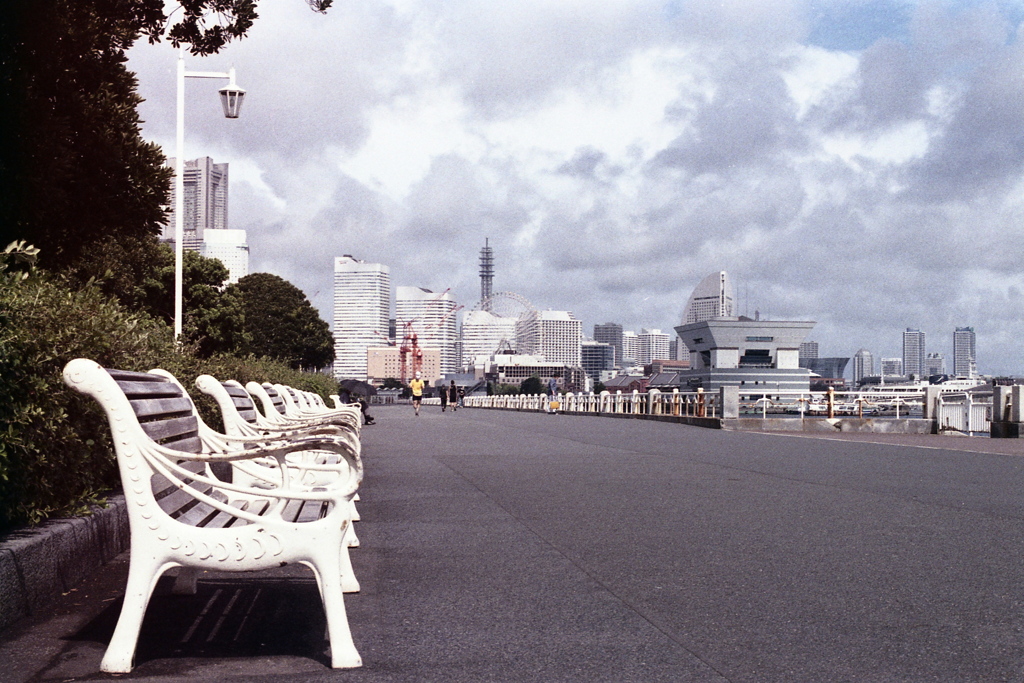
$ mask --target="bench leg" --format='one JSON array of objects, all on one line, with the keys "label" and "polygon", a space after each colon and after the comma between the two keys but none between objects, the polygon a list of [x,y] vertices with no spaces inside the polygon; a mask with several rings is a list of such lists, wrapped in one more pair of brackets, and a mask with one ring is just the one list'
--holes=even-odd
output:
[{"label": "bench leg", "polygon": [[143,552],[137,555],[133,552],[130,559],[129,573],[123,606],[113,635],[101,663],[101,670],[108,673],[129,673],[132,669],[138,636],[149,599],[157,581],[164,571],[174,565],[164,562],[162,558],[155,560],[142,560]]},{"label": "bench leg", "polygon": [[353,548],[359,547],[360,543],[354,529],[354,525],[350,521],[347,526],[343,539],[343,543],[348,547]]},{"label": "bench leg", "polygon": [[348,547],[342,544],[339,557],[341,584],[344,593],[356,593],[360,592],[360,585],[356,576],[352,565]]},{"label": "bench leg", "polygon": [[353,642],[346,613],[341,585],[339,554],[330,559],[331,553],[327,553],[316,561],[308,563],[314,571],[318,582],[326,615],[331,653],[331,668],[354,668],[362,666],[361,658]]}]

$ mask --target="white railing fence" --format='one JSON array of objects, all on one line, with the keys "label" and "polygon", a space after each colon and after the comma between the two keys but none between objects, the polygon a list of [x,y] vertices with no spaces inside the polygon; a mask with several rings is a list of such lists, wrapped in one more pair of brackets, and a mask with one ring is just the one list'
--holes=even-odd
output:
[{"label": "white railing fence", "polygon": [[945,432],[952,431],[966,433],[975,433],[990,432],[994,413],[993,394],[974,394],[965,392],[961,393],[940,394],[937,398],[935,416],[939,432]]},{"label": "white railing fence", "polygon": [[[706,418],[730,417],[791,418],[819,417],[834,418],[923,418],[935,420],[940,430],[976,433],[988,431],[993,415],[993,396],[986,393],[943,393],[934,387],[915,389],[898,388],[867,391],[786,391],[752,392],[741,386],[725,388],[715,392],[652,389],[646,392],[613,393],[572,392],[553,397],[544,394],[480,396],[466,397],[465,402],[468,407],[498,408],[547,412],[668,416]],[[996,415],[1024,414],[1024,388],[1011,394],[1007,387]],[[1014,396],[1020,409],[1014,413]]]},{"label": "white railing fence", "polygon": [[[719,417],[719,395],[702,391],[688,392],[673,391],[668,393],[653,389],[645,393],[635,391],[628,393],[603,391],[598,394],[591,392],[569,393],[553,397],[546,395],[503,395],[466,397],[465,404],[469,407],[514,409],[547,412],[554,411],[572,413],[648,415],[682,416],[691,417]],[[552,408],[552,403],[557,403],[556,407]]]}]

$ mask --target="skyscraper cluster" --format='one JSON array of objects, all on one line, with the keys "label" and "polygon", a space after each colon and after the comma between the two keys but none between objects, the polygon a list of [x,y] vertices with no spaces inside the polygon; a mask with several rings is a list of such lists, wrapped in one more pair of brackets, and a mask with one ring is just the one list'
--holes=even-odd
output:
[{"label": "skyscraper cluster", "polygon": [[[221,261],[229,271],[228,283],[234,283],[249,273],[249,250],[245,230],[236,230],[228,228],[229,163],[215,163],[209,156],[192,160],[186,160],[183,165],[184,194],[182,199],[183,209],[183,248]],[[170,242],[174,240],[176,215],[175,187],[171,187],[171,208],[166,225],[161,236],[161,241]],[[173,167],[175,162],[173,158],[167,161]]]},{"label": "skyscraper cluster", "polygon": [[881,375],[885,377],[904,376],[925,379],[932,376],[949,374],[950,369],[955,377],[973,378],[977,376],[976,351],[976,335],[973,327],[956,327],[953,334],[953,360],[952,369],[947,366],[945,353],[926,350],[926,333],[917,328],[906,328],[902,335],[902,356],[898,358],[881,358],[878,368],[871,352],[862,348],[853,357],[853,381],[858,384],[866,377]]},{"label": "skyscraper cluster", "polygon": [[581,323],[569,311],[529,310],[515,316],[504,315],[495,310],[492,288],[494,269],[493,250],[487,245],[481,250],[480,265],[482,303],[479,309],[465,314],[460,335],[455,314],[459,307],[447,291],[438,293],[422,287],[400,286],[394,292],[394,332],[388,335],[391,298],[390,270],[384,264],[363,262],[348,254],[335,259],[334,294],[335,374],[339,377],[365,379],[384,379],[378,373],[392,373],[384,376],[399,376],[393,369],[401,366],[401,356],[410,354],[412,335],[426,365],[436,354],[438,361],[426,379],[433,380],[459,370],[482,356],[487,358],[498,352],[515,350],[518,354],[542,356],[545,363],[577,368],[581,366]]},{"label": "skyscraper cluster", "polygon": [[[678,359],[683,362],[672,367],[684,369],[694,362],[692,345],[657,329],[625,330],[621,324],[610,322],[593,325],[593,340],[584,340],[581,322],[570,311],[535,310],[521,297],[507,292],[493,293],[494,255],[488,242],[480,252],[481,306],[464,314],[460,330],[455,315],[459,308],[448,291],[438,293],[422,287],[402,286],[395,290],[393,320],[391,314],[390,268],[378,263],[365,263],[348,254],[335,259],[335,302],[336,376],[383,380],[382,372],[393,372],[399,365],[400,346],[414,334],[438,377],[474,367],[514,352],[517,359],[500,361],[520,374],[534,367],[553,377],[569,378],[569,374],[558,375],[559,368],[580,368],[594,380],[611,376],[604,373]],[[853,356],[853,380],[857,384],[869,377],[911,376],[920,379],[948,372],[944,354],[927,350],[925,331],[907,327],[902,334],[902,357],[878,357],[862,347]],[[755,367],[761,359],[775,369],[779,360],[764,354],[772,344],[779,346],[779,356],[794,368],[803,368],[830,381],[842,381],[849,357],[820,358],[818,343],[793,337],[791,348],[766,332],[745,332],[745,353],[736,361],[740,367]],[[731,282],[723,270],[702,279],[688,300],[680,330],[700,323],[756,326],[761,320],[735,316]],[[972,327],[957,327],[953,335],[953,374],[970,378],[976,375],[975,333]],[[716,348],[709,352],[713,369],[725,368],[728,353],[738,354],[737,348]],[[527,304],[525,309],[511,315],[499,305],[508,298]],[[370,373],[367,357],[374,357],[377,369]],[[774,327],[797,324],[774,322]],[[694,338],[698,347],[707,340]]]}]

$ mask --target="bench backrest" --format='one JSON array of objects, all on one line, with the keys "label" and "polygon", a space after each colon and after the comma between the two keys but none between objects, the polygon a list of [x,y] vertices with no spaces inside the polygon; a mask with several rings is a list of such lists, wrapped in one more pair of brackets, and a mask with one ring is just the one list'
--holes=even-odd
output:
[{"label": "bench backrest", "polygon": [[262,386],[264,390],[270,398],[274,407],[280,415],[284,415],[286,411],[286,407],[284,399],[273,385],[269,383],[263,383]]},{"label": "bench backrest", "polygon": [[113,378],[128,400],[144,432],[154,441],[168,448],[188,453],[199,453],[202,446],[198,432],[198,421],[194,414],[192,403],[177,384],[155,374],[106,369],[107,373]]},{"label": "bench backrest", "polygon": [[243,386],[235,382],[220,382],[230,397],[235,408],[240,417],[250,424],[254,424],[257,422],[258,414],[255,403],[252,398]]}]

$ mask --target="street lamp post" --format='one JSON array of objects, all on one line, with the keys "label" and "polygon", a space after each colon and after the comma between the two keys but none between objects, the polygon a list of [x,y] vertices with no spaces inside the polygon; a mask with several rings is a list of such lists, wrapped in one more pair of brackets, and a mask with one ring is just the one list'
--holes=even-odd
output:
[{"label": "street lamp post", "polygon": [[231,119],[238,118],[245,91],[235,85],[235,71],[233,67],[227,72],[190,72],[185,70],[184,57],[184,47],[179,49],[177,68],[177,100],[175,182],[175,286],[174,336],[177,341],[182,334],[183,308],[183,235],[184,155],[184,84],[186,78],[208,78],[229,79],[229,85],[219,90],[225,117]]}]

